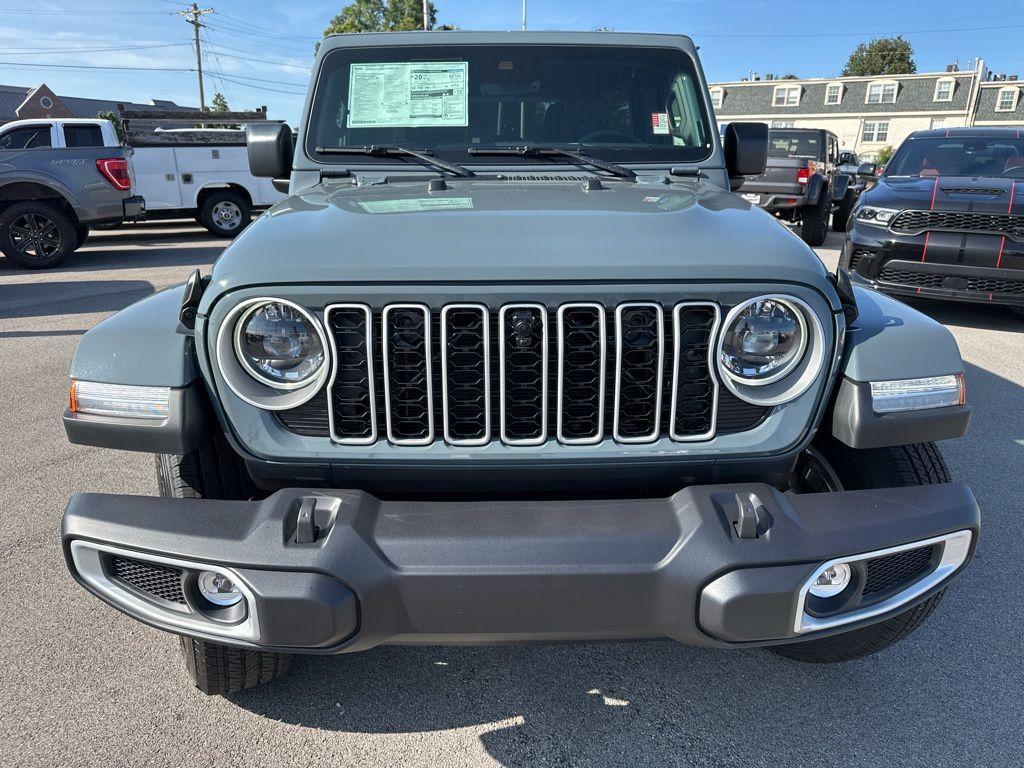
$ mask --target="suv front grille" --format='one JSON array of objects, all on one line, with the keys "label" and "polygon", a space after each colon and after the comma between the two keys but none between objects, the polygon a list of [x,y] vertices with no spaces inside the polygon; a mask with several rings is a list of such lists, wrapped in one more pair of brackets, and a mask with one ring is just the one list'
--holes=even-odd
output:
[{"label": "suv front grille", "polygon": [[[878,277],[879,282],[914,287],[940,289],[946,287],[945,282],[947,278],[952,276],[931,272],[913,271],[896,269],[886,266]],[[986,294],[997,294],[1024,295],[1024,280],[992,278],[967,277],[955,289]]]},{"label": "suv front grille", "polygon": [[665,436],[677,441],[709,440],[717,434],[745,431],[759,424],[771,409],[742,402],[720,387],[708,361],[721,316],[719,307],[711,302],[684,302],[668,309],[658,303],[637,301],[620,304],[613,310],[595,302],[574,302],[551,308],[537,303],[507,304],[495,311],[482,304],[450,304],[436,310],[420,304],[391,304],[377,311],[360,304],[334,304],[326,309],[327,326],[337,362],[327,390],[298,408],[275,414],[284,427],[303,436],[330,436],[337,444],[364,445],[384,440],[396,445],[425,445],[441,440],[456,446],[482,446],[494,441],[514,446],[537,445],[553,439],[567,445],[595,444],[610,439],[620,443],[651,443]]},{"label": "suv front grille", "polygon": [[1007,236],[1013,239],[1024,241],[1024,216],[1005,214],[970,212],[927,210],[929,211],[902,211],[890,222],[890,230],[896,233],[916,235],[928,231],[973,232]]}]

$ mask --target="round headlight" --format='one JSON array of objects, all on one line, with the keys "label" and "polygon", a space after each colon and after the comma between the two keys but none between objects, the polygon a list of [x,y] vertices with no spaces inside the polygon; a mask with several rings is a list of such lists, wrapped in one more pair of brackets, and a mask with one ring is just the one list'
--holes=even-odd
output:
[{"label": "round headlight", "polygon": [[780,380],[798,365],[807,346],[807,328],[803,313],[795,304],[778,297],[767,296],[753,299],[733,312],[731,321],[724,331],[720,348],[720,365],[724,373],[737,382],[753,386],[766,385]]},{"label": "round headlight", "polygon": [[240,318],[236,326],[235,347],[239,361],[254,378],[276,389],[291,389],[301,387],[317,374],[325,362],[325,350],[314,321],[304,310],[288,302],[271,301],[254,306]]}]

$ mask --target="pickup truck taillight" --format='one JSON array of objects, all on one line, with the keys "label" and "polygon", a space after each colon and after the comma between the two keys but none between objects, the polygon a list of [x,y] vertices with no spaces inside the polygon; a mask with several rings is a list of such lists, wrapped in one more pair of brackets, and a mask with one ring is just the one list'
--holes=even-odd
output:
[{"label": "pickup truck taillight", "polygon": [[96,159],[96,167],[100,174],[115,188],[119,190],[131,190],[131,180],[128,169],[128,160],[123,158]]},{"label": "pickup truck taillight", "polygon": [[798,184],[807,184],[809,180],[811,174],[811,170],[807,167],[803,167],[798,169],[797,173],[796,180]]}]

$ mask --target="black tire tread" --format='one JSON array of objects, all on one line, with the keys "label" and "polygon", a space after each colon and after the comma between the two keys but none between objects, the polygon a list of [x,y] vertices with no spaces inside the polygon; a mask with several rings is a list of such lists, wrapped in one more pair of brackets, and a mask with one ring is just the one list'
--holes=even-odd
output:
[{"label": "black tire tread", "polygon": [[828,227],[828,219],[830,211],[830,200],[828,187],[822,187],[817,204],[804,207],[802,214],[801,237],[805,243],[814,247],[822,245],[827,237]]},{"label": "black tire tread", "polygon": [[[76,225],[70,216],[58,206],[45,201],[29,200],[10,205],[0,213],[0,250],[9,260],[22,267],[29,269],[44,269],[60,266],[77,248]],[[30,259],[17,252],[9,238],[8,227],[16,217],[31,210],[49,217],[61,232],[62,247],[52,256],[42,259]]]},{"label": "black tire tread", "polygon": [[853,189],[848,188],[840,205],[833,215],[832,222],[833,231],[840,233],[848,231],[849,219],[856,201],[856,194]]},{"label": "black tire tread", "polygon": [[180,645],[187,669],[197,688],[207,695],[228,695],[251,689],[278,679],[287,673],[292,663],[292,656],[288,654],[272,653],[223,645],[180,635]]}]

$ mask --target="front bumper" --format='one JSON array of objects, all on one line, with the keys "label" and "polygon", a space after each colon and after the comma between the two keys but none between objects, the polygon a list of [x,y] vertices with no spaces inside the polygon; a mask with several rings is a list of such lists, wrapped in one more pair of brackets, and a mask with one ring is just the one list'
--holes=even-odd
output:
[{"label": "front bumper", "polygon": [[[795,496],[782,494],[764,484],[692,486],[666,499],[551,502],[431,502],[383,501],[359,491],[281,490],[260,503],[84,494],[72,498],[63,516],[62,537],[69,570],[84,587],[123,612],[160,629],[247,647],[318,653],[357,651],[385,643],[477,643],[666,637],[701,646],[765,645],[821,636],[882,620],[933,594],[964,568],[976,545],[980,520],[975,498],[965,486],[953,484]],[[872,600],[858,595],[874,565],[854,565],[855,580],[840,609],[808,608],[807,585],[827,561],[908,546],[934,547],[926,568]],[[241,586],[244,607],[231,612],[208,611],[194,586],[196,571],[207,568],[223,572]],[[145,579],[124,581],[115,559],[149,566],[151,576],[177,571],[183,600],[175,602]]]}]

